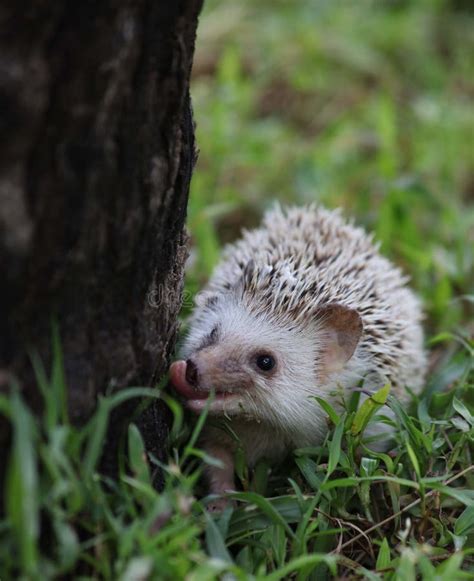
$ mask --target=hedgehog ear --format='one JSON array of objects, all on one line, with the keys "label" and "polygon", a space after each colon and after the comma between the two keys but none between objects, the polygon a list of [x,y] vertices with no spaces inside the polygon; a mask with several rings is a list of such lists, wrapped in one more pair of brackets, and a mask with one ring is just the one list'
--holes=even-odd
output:
[{"label": "hedgehog ear", "polygon": [[326,374],[333,373],[341,370],[347,362],[352,356],[359,342],[362,333],[363,327],[362,321],[360,315],[354,310],[339,304],[330,304],[319,311],[318,316],[318,321],[323,331],[322,348],[322,366]]}]

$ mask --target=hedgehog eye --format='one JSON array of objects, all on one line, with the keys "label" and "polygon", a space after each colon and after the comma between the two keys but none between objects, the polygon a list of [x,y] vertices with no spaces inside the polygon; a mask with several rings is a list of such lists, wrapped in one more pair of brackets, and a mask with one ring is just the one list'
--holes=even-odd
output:
[{"label": "hedgehog eye", "polygon": [[216,325],[212,330],[209,336],[209,337],[212,342],[216,342],[218,335],[218,329]]},{"label": "hedgehog eye", "polygon": [[267,372],[271,370],[275,367],[276,363],[275,358],[271,355],[266,353],[262,353],[257,355],[255,362],[258,368],[262,371]]}]

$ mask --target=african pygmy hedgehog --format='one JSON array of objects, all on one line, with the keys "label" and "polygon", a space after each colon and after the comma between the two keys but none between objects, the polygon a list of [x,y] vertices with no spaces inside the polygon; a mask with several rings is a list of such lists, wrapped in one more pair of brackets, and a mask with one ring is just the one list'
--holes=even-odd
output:
[{"label": "african pygmy hedgehog", "polygon": [[[405,285],[407,281],[399,269],[379,254],[378,247],[362,229],[344,221],[340,213],[312,205],[305,207],[275,208],[267,213],[260,228],[245,232],[241,240],[227,247],[205,291],[199,294],[181,356],[171,367],[170,376],[175,390],[185,398],[187,407],[198,414],[204,408],[211,389],[216,396],[210,407],[210,414],[227,416],[244,449],[249,466],[262,457],[279,460],[292,448],[319,444],[328,431],[326,416],[312,395],[334,402],[334,391],[358,387],[363,379],[364,390],[373,391],[390,381],[393,395],[403,399],[406,385],[416,391],[422,385],[425,368],[420,306],[416,297]],[[234,489],[233,460],[235,440],[217,428],[208,426],[204,431],[202,445],[207,452],[222,461],[222,466],[209,468],[210,489],[215,494]],[[381,439],[388,426],[379,425]]]}]

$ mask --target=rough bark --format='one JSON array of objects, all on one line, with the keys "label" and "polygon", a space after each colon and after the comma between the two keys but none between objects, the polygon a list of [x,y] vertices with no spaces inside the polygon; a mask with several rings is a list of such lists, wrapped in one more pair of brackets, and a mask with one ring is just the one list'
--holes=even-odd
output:
[{"label": "rough bark", "polygon": [[[0,365],[3,377],[12,372],[19,377],[29,401],[36,410],[40,406],[27,353],[34,349],[48,365],[50,355],[52,318],[58,319],[63,350],[71,418],[79,424],[91,416],[99,394],[132,385],[153,385],[166,370],[175,341],[186,251],[184,225],[189,184],[194,158],[193,128],[188,95],[196,26],[202,0],[153,1],[149,0],[70,1],[37,1],[5,0],[0,7],[1,36],[0,41],[0,255],[2,274]],[[149,444],[159,453],[167,428],[162,407],[151,409],[141,424]]]}]

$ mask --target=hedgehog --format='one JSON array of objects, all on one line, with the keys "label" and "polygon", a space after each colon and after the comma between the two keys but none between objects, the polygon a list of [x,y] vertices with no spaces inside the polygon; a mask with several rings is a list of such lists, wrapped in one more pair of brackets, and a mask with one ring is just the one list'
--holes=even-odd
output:
[{"label": "hedgehog", "polygon": [[[321,444],[328,431],[327,417],[314,396],[322,398],[337,407],[341,395],[362,388],[364,394],[369,394],[390,382],[392,395],[404,401],[408,387],[417,392],[423,383],[426,362],[423,348],[422,313],[419,300],[407,286],[408,278],[381,253],[372,236],[343,218],[341,212],[314,205],[283,208],[278,205],[265,214],[261,228],[244,232],[241,239],[227,247],[206,288],[199,293],[179,359],[170,368],[171,384],[190,410],[197,414],[208,408],[209,415],[202,436],[201,447],[221,463],[206,468],[211,493],[219,495],[235,489],[233,457],[237,446],[242,446],[249,468],[264,456],[269,462],[278,462],[295,448]],[[373,432],[381,444],[390,439],[388,424],[380,422]],[[211,416],[228,419],[233,436],[215,425]]]}]

